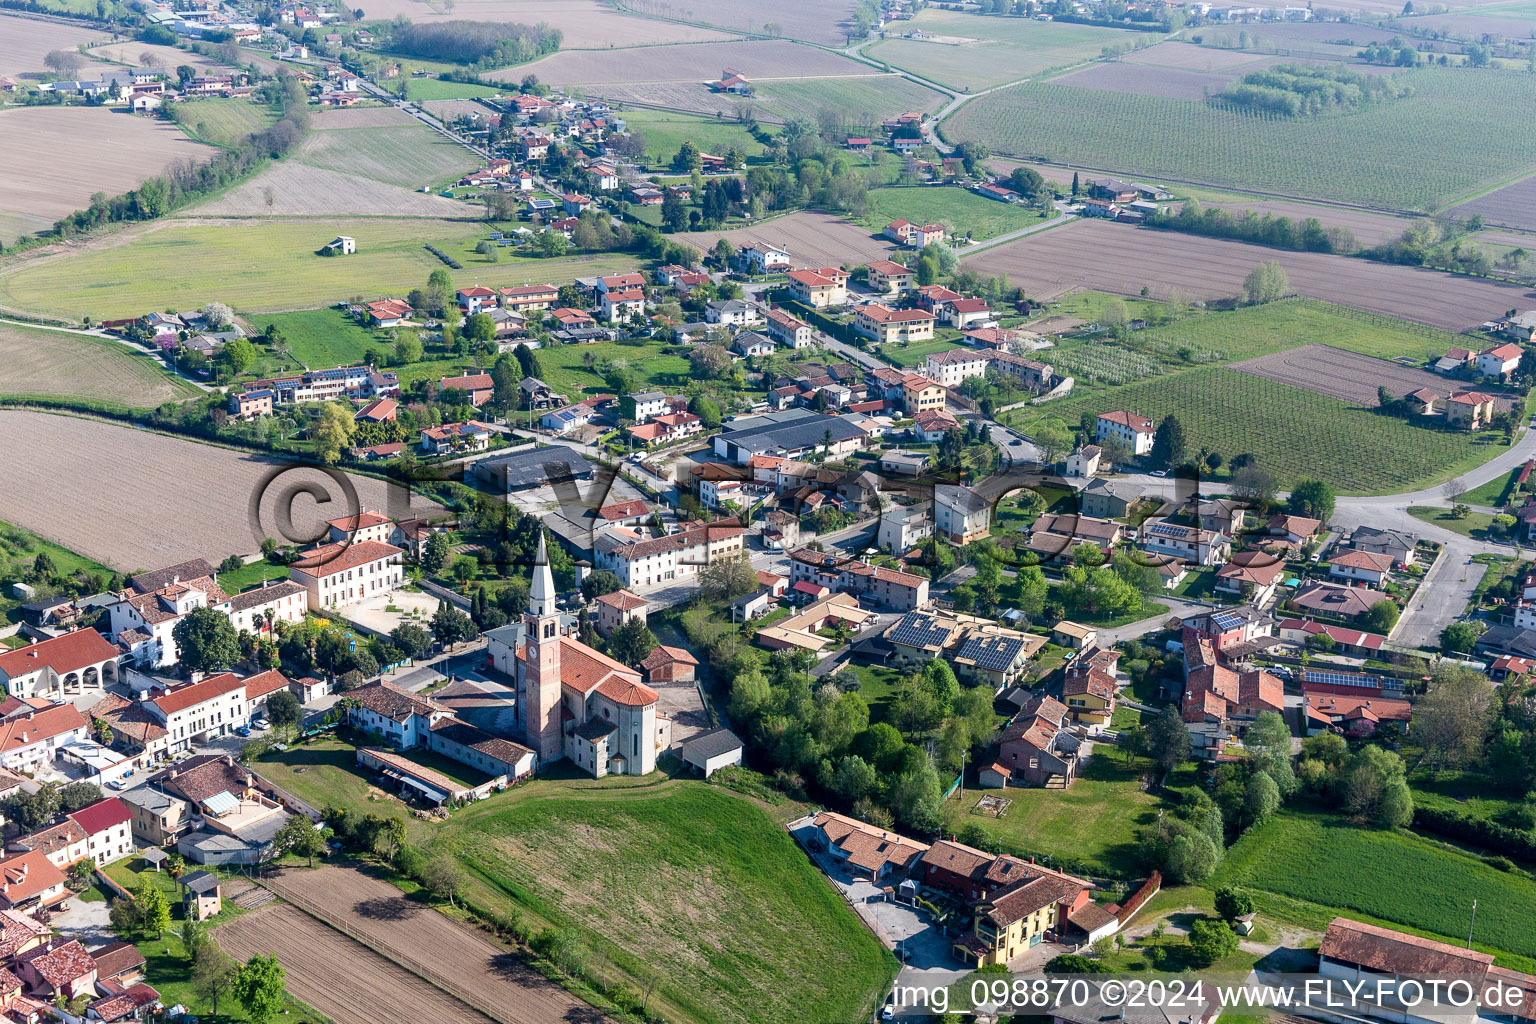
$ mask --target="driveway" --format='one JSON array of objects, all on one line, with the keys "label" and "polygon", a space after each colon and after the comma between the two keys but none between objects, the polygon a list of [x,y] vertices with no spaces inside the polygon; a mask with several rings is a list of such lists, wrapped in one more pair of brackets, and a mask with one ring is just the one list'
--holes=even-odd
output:
[{"label": "driveway", "polygon": [[1391,635],[1393,642],[1408,646],[1439,646],[1441,630],[1462,616],[1476,587],[1486,572],[1487,565],[1470,561],[1472,554],[1471,541],[1445,543],[1438,558],[1411,598]]},{"label": "driveway", "polygon": [[55,912],[48,923],[57,932],[78,940],[88,947],[95,947],[118,940],[110,925],[110,904],[106,901],[86,902],[75,896],[70,896],[59,911]]}]

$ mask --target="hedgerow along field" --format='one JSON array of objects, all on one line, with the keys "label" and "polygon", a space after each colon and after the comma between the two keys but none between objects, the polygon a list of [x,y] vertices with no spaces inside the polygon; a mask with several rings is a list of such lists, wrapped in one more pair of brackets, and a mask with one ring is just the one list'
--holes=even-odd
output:
[{"label": "hedgerow along field", "polygon": [[153,408],[163,403],[184,400],[200,393],[193,385],[169,372],[155,357],[112,340],[0,323],[0,396],[11,398],[72,397],[135,408]]},{"label": "hedgerow along field", "polygon": [[1073,397],[1015,415],[1036,418],[1042,411],[1059,417],[1074,430],[1082,414],[1127,409],[1159,420],[1170,414],[1178,416],[1191,451],[1207,446],[1228,460],[1240,454],[1255,454],[1285,488],[1305,476],[1325,479],[1341,494],[1397,493],[1437,483],[1507,450],[1495,437],[1423,428],[1331,398],[1220,367],[1205,367],[1107,389],[1074,391]]},{"label": "hedgerow along field", "polygon": [[[992,87],[1098,57],[1105,46],[1129,44],[1154,38],[1142,32],[1012,17],[994,17],[926,9],[910,20],[892,23],[888,37],[863,49],[866,55],[953,88],[968,91]],[[936,34],[938,40],[901,39],[902,33],[919,30]]]},{"label": "hedgerow along field", "polygon": [[1519,872],[1500,872],[1471,854],[1406,833],[1360,828],[1335,817],[1299,811],[1287,811],[1237,841],[1206,886],[1213,888],[1232,883],[1348,912],[1352,911],[1461,945],[1465,943],[1474,897],[1478,905],[1472,946],[1495,954],[1502,964],[1522,971],[1536,967],[1536,931],[1530,924],[1536,913],[1536,882]]},{"label": "hedgerow along field", "polygon": [[[254,221],[234,229],[217,223],[171,222],[134,234],[123,233],[119,244],[73,253],[63,258],[24,262],[0,275],[0,306],[45,316],[88,316],[98,319],[138,315],[154,309],[199,307],[210,301],[224,301],[243,313],[319,308],[351,297],[399,297],[445,265],[424,247],[433,243],[462,264],[462,270],[450,271],[456,285],[505,286],[565,282],[573,278],[634,269],[634,256],[618,252],[549,260],[506,256],[491,264],[473,250],[490,228],[444,220],[336,219]],[[340,233],[357,238],[358,253],[344,257],[320,257],[315,251]],[[178,274],[145,274],[144,267],[175,265]]]},{"label": "hedgerow along field", "polygon": [[[779,1024],[866,1019],[897,963],[869,933],[770,813],[749,799],[704,783],[608,781],[605,785],[539,783],[481,803],[456,815],[433,837],[432,848],[455,855],[472,878],[469,897],[497,909],[511,905],[555,928],[572,928],[637,990],[635,979],[657,976],[655,1001],[674,1010],[665,1017],[697,1024]],[[773,813],[791,817],[796,809],[787,805]]]},{"label": "hedgerow along field", "polygon": [[1427,211],[1536,167],[1536,136],[1522,130],[1520,112],[1536,103],[1536,75],[1460,68],[1423,68],[1399,73],[1402,81],[1415,89],[1415,95],[1348,113],[1292,118],[1251,114],[1202,102],[1077,88],[1046,82],[1027,83],[990,94],[960,108],[941,130],[949,141],[976,140],[1000,154],[1198,183],[1355,203],[1393,211]]}]

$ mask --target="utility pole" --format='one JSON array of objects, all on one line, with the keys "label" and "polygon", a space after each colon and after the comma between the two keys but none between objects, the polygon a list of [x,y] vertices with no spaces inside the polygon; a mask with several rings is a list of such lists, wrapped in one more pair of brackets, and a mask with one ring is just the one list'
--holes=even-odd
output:
[{"label": "utility pole", "polygon": [[1472,904],[1471,919],[1469,922],[1469,928],[1467,944],[1469,950],[1472,946],[1472,941],[1473,929],[1475,925],[1475,916],[1477,905],[1477,901],[1475,897]]}]

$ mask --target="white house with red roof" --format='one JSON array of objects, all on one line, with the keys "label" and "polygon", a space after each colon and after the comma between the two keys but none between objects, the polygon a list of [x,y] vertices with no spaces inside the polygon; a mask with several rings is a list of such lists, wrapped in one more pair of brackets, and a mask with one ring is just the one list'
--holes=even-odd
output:
[{"label": "white house with red roof", "polygon": [[601,305],[602,319],[611,323],[643,318],[645,311],[645,294],[639,287],[622,289],[607,289],[602,292]]},{"label": "white house with red roof", "polygon": [[167,731],[168,751],[173,754],[190,748],[194,742],[201,742],[231,733],[237,728],[250,724],[250,707],[246,697],[245,681],[228,671],[198,681],[162,691],[154,691],[142,704],[143,709]]},{"label": "white house with red roof", "polygon": [[789,271],[787,275],[791,295],[797,300],[814,308],[844,305],[847,301],[846,284],[849,276],[838,267],[816,267]]},{"label": "white house with red roof", "polygon": [[464,374],[453,377],[442,377],[439,381],[439,391],[456,390],[464,393],[469,404],[477,408],[491,400],[494,394],[494,381],[489,373],[480,373],[476,374]]},{"label": "white house with red roof", "polygon": [[480,286],[475,286],[468,288],[462,288],[457,291],[458,306],[465,315],[472,315],[497,305],[498,294],[492,289]]},{"label": "white house with red roof", "polygon": [[1133,455],[1139,456],[1151,453],[1155,436],[1155,425],[1150,418],[1125,411],[1118,410],[1097,415],[1096,439],[1101,442],[1108,440],[1117,440],[1130,449]]},{"label": "white house with red roof", "polygon": [[13,771],[29,770],[52,761],[58,748],[77,741],[83,742],[88,739],[88,723],[72,703],[53,705],[0,720],[0,766]]},{"label": "white house with red roof", "polygon": [[100,689],[117,680],[121,650],[95,630],[81,629],[52,638],[0,653],[0,682],[8,694],[20,698],[43,697],[64,697]]},{"label": "white house with red roof", "polygon": [[116,797],[108,797],[65,816],[80,828],[86,836],[88,854],[100,867],[133,853],[135,849],[131,829],[133,817],[131,811]]},{"label": "white house with red roof", "polygon": [[598,293],[606,293],[612,291],[622,291],[634,289],[644,289],[646,282],[644,275],[636,272],[598,277],[597,288]]},{"label": "white house with red roof", "polygon": [[1516,370],[1524,353],[1523,347],[1510,341],[1481,352],[1476,356],[1476,368],[1479,375],[1486,377],[1505,377]]},{"label": "white house with red roof", "polygon": [[646,621],[648,602],[644,599],[625,589],[621,589],[594,599],[595,606],[594,625],[600,635],[606,637],[626,623],[633,620]]},{"label": "white house with red roof", "polygon": [[349,543],[331,543],[304,552],[301,557],[290,564],[290,579],[305,588],[309,610],[319,612],[338,608],[391,592],[402,585],[404,576],[401,560],[402,548],[375,540]]}]

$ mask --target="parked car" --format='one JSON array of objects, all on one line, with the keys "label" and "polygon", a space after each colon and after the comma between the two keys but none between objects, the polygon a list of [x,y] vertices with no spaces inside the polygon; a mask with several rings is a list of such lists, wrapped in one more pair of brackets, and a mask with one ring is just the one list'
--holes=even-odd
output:
[{"label": "parked car", "polygon": [[251,729],[247,726],[239,726],[234,730],[237,736],[248,737],[251,735]]}]

